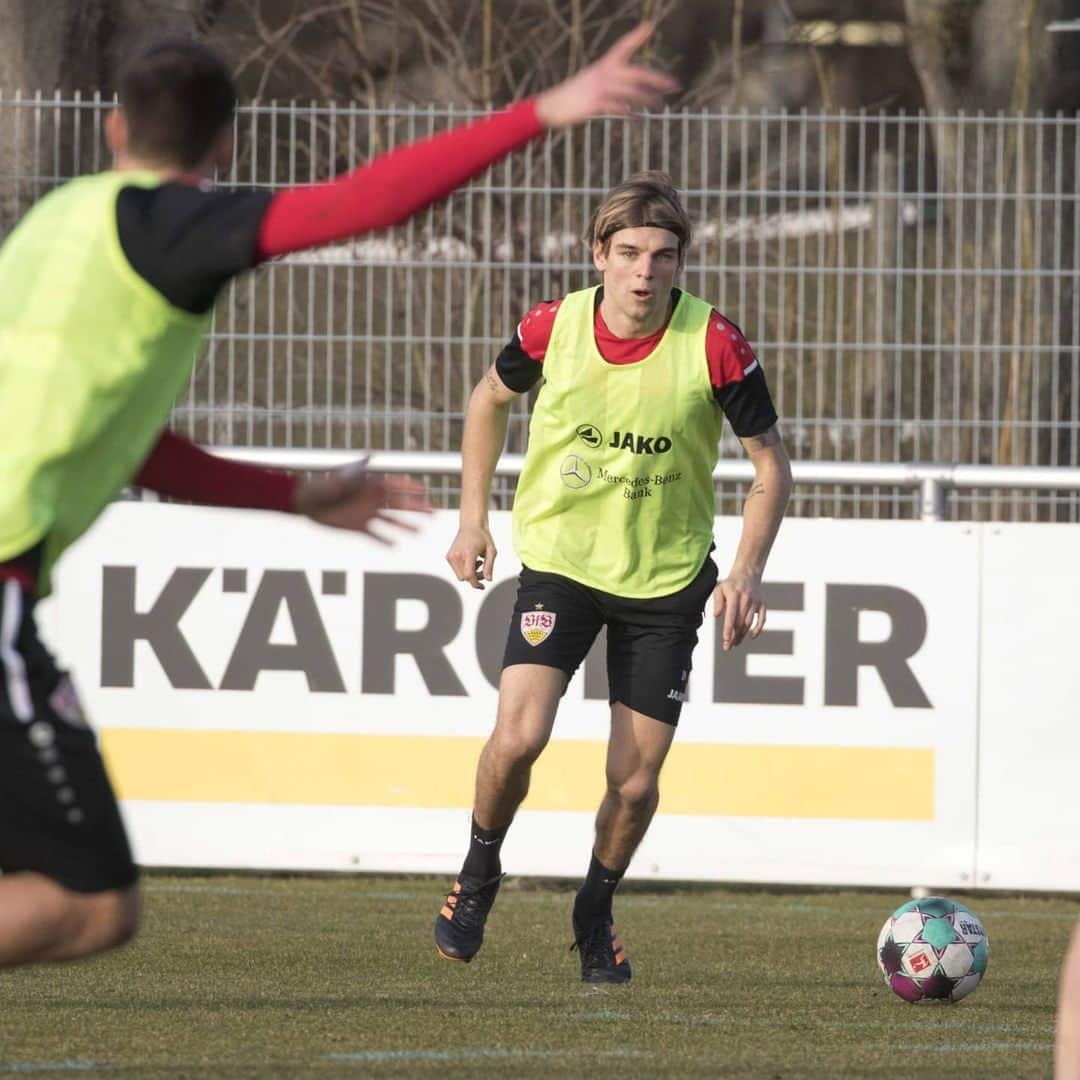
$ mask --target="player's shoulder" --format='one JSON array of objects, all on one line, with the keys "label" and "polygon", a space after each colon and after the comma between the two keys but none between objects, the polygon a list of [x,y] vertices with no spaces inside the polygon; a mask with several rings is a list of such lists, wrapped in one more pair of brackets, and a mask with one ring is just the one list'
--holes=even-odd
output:
[{"label": "player's shoulder", "polygon": [[166,230],[187,228],[193,224],[224,217],[234,219],[238,216],[252,215],[261,216],[272,197],[272,193],[241,189],[220,188],[176,181],[170,181],[159,185],[147,187],[134,184],[122,187],[118,195],[118,214],[130,220],[134,217],[145,225]]},{"label": "player's shoulder", "polygon": [[716,307],[712,307],[710,313],[708,336],[715,340],[733,344],[737,347],[741,344],[748,348],[747,339],[741,328],[731,319],[719,311]]},{"label": "player's shoulder", "polygon": [[548,348],[555,320],[564,298],[542,300],[526,313],[517,326],[517,336],[522,348],[535,359],[542,357]]},{"label": "player's shoulder", "polygon": [[758,361],[741,328],[732,320],[713,307],[710,312],[709,322],[706,333],[706,351],[714,383],[718,386],[743,379],[759,367]]},{"label": "player's shoulder", "polygon": [[531,327],[535,326],[540,327],[553,325],[556,316],[565,298],[561,297],[554,299],[543,300],[530,309],[523,317],[519,325]]},{"label": "player's shoulder", "polygon": [[199,314],[207,310],[226,281],[254,265],[256,237],[273,194],[251,190],[210,188],[183,182],[172,181],[148,187],[134,184],[120,188],[116,204],[116,227],[121,249],[134,270],[175,306]]}]

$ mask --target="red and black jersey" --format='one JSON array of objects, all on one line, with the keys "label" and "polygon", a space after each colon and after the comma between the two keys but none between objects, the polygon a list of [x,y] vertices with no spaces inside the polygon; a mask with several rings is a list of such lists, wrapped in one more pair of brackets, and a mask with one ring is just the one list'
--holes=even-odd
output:
[{"label": "red and black jersey", "polygon": [[[778,421],[761,365],[738,326],[714,309],[707,332],[702,363],[707,364],[714,397],[737,436],[743,438],[759,435]],[[542,366],[561,299],[539,303],[527,313],[496,360],[497,373],[508,388],[519,393],[527,392],[542,376]],[[608,363],[619,365],[637,362],[648,356],[660,342],[670,318],[654,333],[645,337],[628,339],[617,337],[607,326],[601,314],[603,291],[601,287],[596,294],[594,313],[594,335],[599,352]],[[671,312],[675,310],[682,291],[673,288]]]}]

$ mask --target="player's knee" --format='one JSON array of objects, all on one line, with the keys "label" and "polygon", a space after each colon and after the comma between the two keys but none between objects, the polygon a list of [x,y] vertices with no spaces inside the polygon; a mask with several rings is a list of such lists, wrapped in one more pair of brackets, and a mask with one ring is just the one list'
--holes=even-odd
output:
[{"label": "player's knee", "polygon": [[545,736],[528,725],[508,724],[496,729],[493,739],[499,760],[507,767],[533,764],[546,745],[547,740]]},{"label": "player's knee", "polygon": [[138,931],[141,913],[141,898],[138,890],[135,886],[122,890],[113,890],[81,897],[74,901],[72,914],[73,934],[77,941],[77,950],[87,955],[119,947],[131,941]]},{"label": "player's knee", "polygon": [[659,797],[658,778],[654,773],[642,771],[634,773],[627,777],[608,777],[608,788],[630,811],[643,811],[655,806]]},{"label": "player's knee", "polygon": [[500,703],[500,711],[492,739],[493,746],[501,761],[508,765],[531,765],[539,756],[547,744],[550,734],[550,723],[544,715],[540,714],[527,702],[519,703],[504,701]]},{"label": "player's knee", "polygon": [[114,893],[105,928],[108,938],[108,947],[113,948],[128,944],[136,935],[140,926],[142,905],[140,891],[135,887]]}]

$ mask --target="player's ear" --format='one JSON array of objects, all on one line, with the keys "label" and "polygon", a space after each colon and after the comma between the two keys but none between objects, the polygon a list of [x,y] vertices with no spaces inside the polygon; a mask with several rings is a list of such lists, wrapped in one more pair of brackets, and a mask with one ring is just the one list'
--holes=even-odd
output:
[{"label": "player's ear", "polygon": [[233,131],[231,125],[223,130],[216,139],[212,149],[212,162],[215,168],[222,172],[227,172],[232,164],[234,144]]},{"label": "player's ear", "polygon": [[105,133],[107,145],[110,151],[114,156],[124,154],[128,148],[129,140],[129,129],[126,116],[121,106],[117,106],[108,112],[105,121]]},{"label": "player's ear", "polygon": [[607,263],[607,252],[604,245],[598,241],[593,244],[592,252],[594,265],[597,270],[602,273],[605,271]]}]

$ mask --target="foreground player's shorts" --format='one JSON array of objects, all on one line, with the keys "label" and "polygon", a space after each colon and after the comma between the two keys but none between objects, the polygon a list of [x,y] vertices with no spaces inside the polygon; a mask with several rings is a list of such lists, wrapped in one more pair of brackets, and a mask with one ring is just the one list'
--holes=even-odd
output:
[{"label": "foreground player's shorts", "polygon": [[136,882],[137,874],[116,801],[91,729],[87,726],[70,680],[58,668],[38,638],[33,615],[33,598],[13,581],[0,579],[0,869],[4,872],[35,871],[71,890],[90,893],[125,888]]},{"label": "foreground player's shorts", "polygon": [[664,597],[644,599],[624,598],[591,588],[562,575],[523,568],[503,660],[503,668],[519,664],[538,664],[562,669],[570,678],[584,659],[601,628],[607,626],[607,662],[610,703],[619,702],[636,711],[674,726],[678,723],[704,609],[718,580],[718,570],[711,558],[707,558],[693,581],[682,590]]}]

